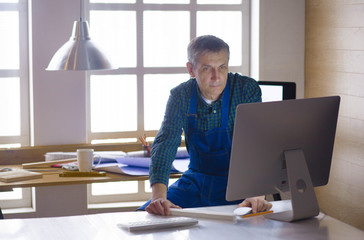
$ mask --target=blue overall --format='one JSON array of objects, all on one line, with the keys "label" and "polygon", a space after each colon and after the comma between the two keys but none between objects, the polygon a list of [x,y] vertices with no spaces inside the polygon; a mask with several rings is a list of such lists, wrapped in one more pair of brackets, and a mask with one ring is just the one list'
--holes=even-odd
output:
[{"label": "blue overall", "polygon": [[[188,135],[190,162],[189,168],[181,177],[181,178],[169,187],[167,193],[167,199],[173,203],[183,208],[223,205],[241,203],[242,200],[232,202],[228,202],[225,198],[230,157],[231,147],[231,142],[230,131],[228,127],[229,99],[230,97],[229,84],[227,83],[222,96],[221,126],[216,128],[211,129],[205,132],[196,130],[197,106],[197,84],[195,82],[192,92],[188,117]],[[143,209],[151,203],[149,201],[139,209]]]}]

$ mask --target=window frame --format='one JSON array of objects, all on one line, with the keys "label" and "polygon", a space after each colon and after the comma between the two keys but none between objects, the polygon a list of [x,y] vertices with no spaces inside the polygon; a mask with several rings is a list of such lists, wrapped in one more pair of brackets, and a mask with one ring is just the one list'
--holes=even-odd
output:
[{"label": "window frame", "polygon": [[[88,184],[87,187],[87,194],[88,204],[112,203],[121,202],[134,202],[145,201],[151,198],[151,193],[145,191],[145,181],[137,181],[138,188],[136,193],[116,194],[95,195],[92,195],[92,184]],[[106,184],[108,183],[103,183]]]},{"label": "window frame", "polygon": [[30,146],[30,114],[29,73],[29,60],[28,31],[28,0],[19,0],[19,3],[0,3],[0,11],[19,11],[19,69],[0,69],[0,78],[5,77],[18,77],[20,80],[20,102],[21,120],[20,118],[21,129],[20,136],[0,136],[0,144],[11,144],[18,143],[22,146]]},{"label": "window frame", "polygon": [[20,80],[20,112],[21,110],[20,119],[20,136],[0,136],[0,144],[7,144],[20,143],[21,146],[30,146],[30,136],[29,132],[30,128],[30,118],[29,114],[30,110],[29,97],[29,60],[28,35],[28,0],[19,0],[19,3],[0,3],[0,11],[19,11],[19,69],[0,69],[0,78],[5,77],[18,77]]},{"label": "window frame", "polygon": [[0,205],[2,210],[6,209],[25,208],[32,208],[33,206],[32,201],[33,203],[33,189],[35,188],[31,188],[27,187],[29,188],[20,188],[22,194],[22,198],[18,199],[0,199]]},{"label": "window frame", "polygon": [[[19,69],[0,69],[0,77],[18,77],[20,80],[20,105],[21,117],[20,121],[21,127],[20,136],[0,136],[0,145],[15,144],[19,144],[22,146],[30,146],[30,106],[31,102],[30,95],[30,82],[29,61],[31,53],[29,46],[29,35],[28,31],[29,25],[29,10],[31,3],[27,0],[20,0],[16,3],[0,3],[0,11],[18,11],[19,15]],[[26,207],[32,207],[32,192],[31,188],[21,188],[22,194],[22,199],[6,199],[4,200],[0,199],[0,205],[2,209]]]}]

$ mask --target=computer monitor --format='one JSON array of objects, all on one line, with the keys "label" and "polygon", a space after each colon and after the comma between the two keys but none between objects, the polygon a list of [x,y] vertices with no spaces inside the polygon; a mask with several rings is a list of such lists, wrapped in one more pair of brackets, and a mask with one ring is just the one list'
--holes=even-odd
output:
[{"label": "computer monitor", "polygon": [[328,181],[333,150],[340,99],[339,95],[329,97],[313,98],[246,104],[238,105],[236,112],[227,188],[226,199],[230,201],[289,190],[291,194],[292,211],[270,215],[271,218],[287,221],[292,221],[318,215],[319,209],[313,187],[325,185]]},{"label": "computer monitor", "polygon": [[291,99],[295,99],[296,97],[296,86],[295,82],[289,82],[269,81],[258,81],[258,85],[259,84],[262,91],[262,100],[263,102],[274,101],[286,100]]},{"label": "computer monitor", "polygon": [[[258,81],[258,83],[261,89],[262,93],[262,102],[278,101],[292,99],[296,99],[296,83],[294,82],[271,81],[270,81]],[[281,197],[279,193],[277,193],[272,195],[273,199],[276,200],[281,200]]]}]

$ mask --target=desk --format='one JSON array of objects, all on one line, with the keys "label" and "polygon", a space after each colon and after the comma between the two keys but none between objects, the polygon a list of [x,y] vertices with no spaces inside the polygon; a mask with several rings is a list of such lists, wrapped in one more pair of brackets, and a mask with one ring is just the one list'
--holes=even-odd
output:
[{"label": "desk", "polygon": [[[195,226],[186,228],[179,228],[149,231],[134,233],[121,229],[116,226],[117,223],[136,218],[141,219],[158,217],[144,212],[122,212],[118,213],[95,214],[66,217],[58,217],[27,219],[20,219],[0,220],[0,239],[66,239],[70,240],[75,239],[140,239],[146,240],[151,239],[166,240],[175,239],[196,239],[200,240],[221,239],[325,239],[341,239],[360,240],[364,239],[364,232],[328,216],[321,214],[317,217],[292,223],[282,222],[267,219],[262,216],[257,216],[243,219],[239,218],[237,222],[199,219],[199,224]],[[276,212],[284,210],[290,205],[289,201],[273,202],[273,208]],[[217,211],[232,211],[237,205],[212,208]]]},{"label": "desk", "polygon": [[[88,208],[87,187],[88,183],[119,181],[127,181],[148,179],[146,176],[138,177],[114,174],[109,174],[104,178],[59,178],[58,174],[52,175],[44,174],[43,179],[39,179],[8,183],[4,183],[0,182],[0,191],[7,191],[13,188],[18,187],[24,188],[31,187],[32,199],[35,199],[26,208],[19,211],[7,210],[2,210],[8,215],[4,216],[8,218],[23,217],[45,217],[58,216],[79,215],[91,213],[96,213],[98,210]],[[41,162],[45,160],[44,155],[49,152],[75,152],[79,149],[88,148],[98,151],[118,151],[129,152],[141,150],[141,143],[116,143],[114,144],[79,144],[57,145],[38,146],[7,149],[0,149],[0,168],[16,165],[21,168],[21,163],[28,163]],[[105,208],[99,211],[106,211]]]},{"label": "desk", "polygon": [[[8,190],[12,188],[19,187],[23,188],[24,187],[33,187],[52,186],[63,185],[82,184],[99,183],[103,182],[124,181],[128,181],[149,180],[148,176],[132,176],[119,174],[109,173],[104,177],[59,177],[59,172],[39,172],[43,174],[43,177],[38,179],[34,179],[22,181],[12,182],[8,183],[0,182],[0,191]],[[11,168],[22,168],[22,165],[1,165],[1,169],[6,167]],[[58,168],[43,168],[41,169],[59,171],[65,171]],[[181,176],[181,174],[171,174],[171,178],[177,178]]]},{"label": "desk", "polygon": [[[25,212],[15,212],[15,214],[21,214],[21,217],[39,217],[62,216],[87,214],[95,210],[90,210],[87,197],[87,184],[96,183],[122,181],[132,181],[147,180],[149,176],[131,176],[119,174],[107,173],[106,177],[59,177],[59,172],[55,172],[51,173],[47,172],[43,172],[43,177],[39,179],[35,179],[8,183],[0,182],[0,191],[8,191],[16,187],[24,188],[29,187],[35,187],[31,194],[36,200],[32,202],[32,206],[27,208]],[[1,167],[22,168],[22,165],[1,165]],[[181,174],[171,174],[170,178],[177,178],[181,176]],[[13,218],[17,216],[11,215],[13,216],[4,216]],[[7,212],[3,209],[4,213],[8,214],[11,212]],[[133,209],[137,207],[129,207]],[[60,169],[54,168],[52,168],[58,170]]]}]

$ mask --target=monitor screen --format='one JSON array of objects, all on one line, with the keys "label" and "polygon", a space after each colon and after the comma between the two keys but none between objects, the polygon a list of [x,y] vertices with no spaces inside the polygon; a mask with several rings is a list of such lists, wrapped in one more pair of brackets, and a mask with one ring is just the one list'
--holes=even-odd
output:
[{"label": "monitor screen", "polygon": [[[293,188],[304,189],[312,182],[313,187],[327,184],[329,175],[334,143],[337,121],[340,98],[339,96],[329,97],[301,99],[259,103],[243,104],[238,105],[236,112],[227,188],[226,199],[230,201],[256,196],[275,193]],[[299,177],[298,171],[304,169],[303,164],[307,169],[308,180],[303,175],[301,181],[293,182],[289,180],[290,173]],[[290,153],[294,153],[294,157],[288,157]],[[292,162],[286,158],[293,158]]]},{"label": "monitor screen", "polygon": [[296,84],[293,82],[288,82],[268,81],[258,81],[259,84],[262,91],[262,102],[277,101],[291,99],[295,99],[296,97]]}]

